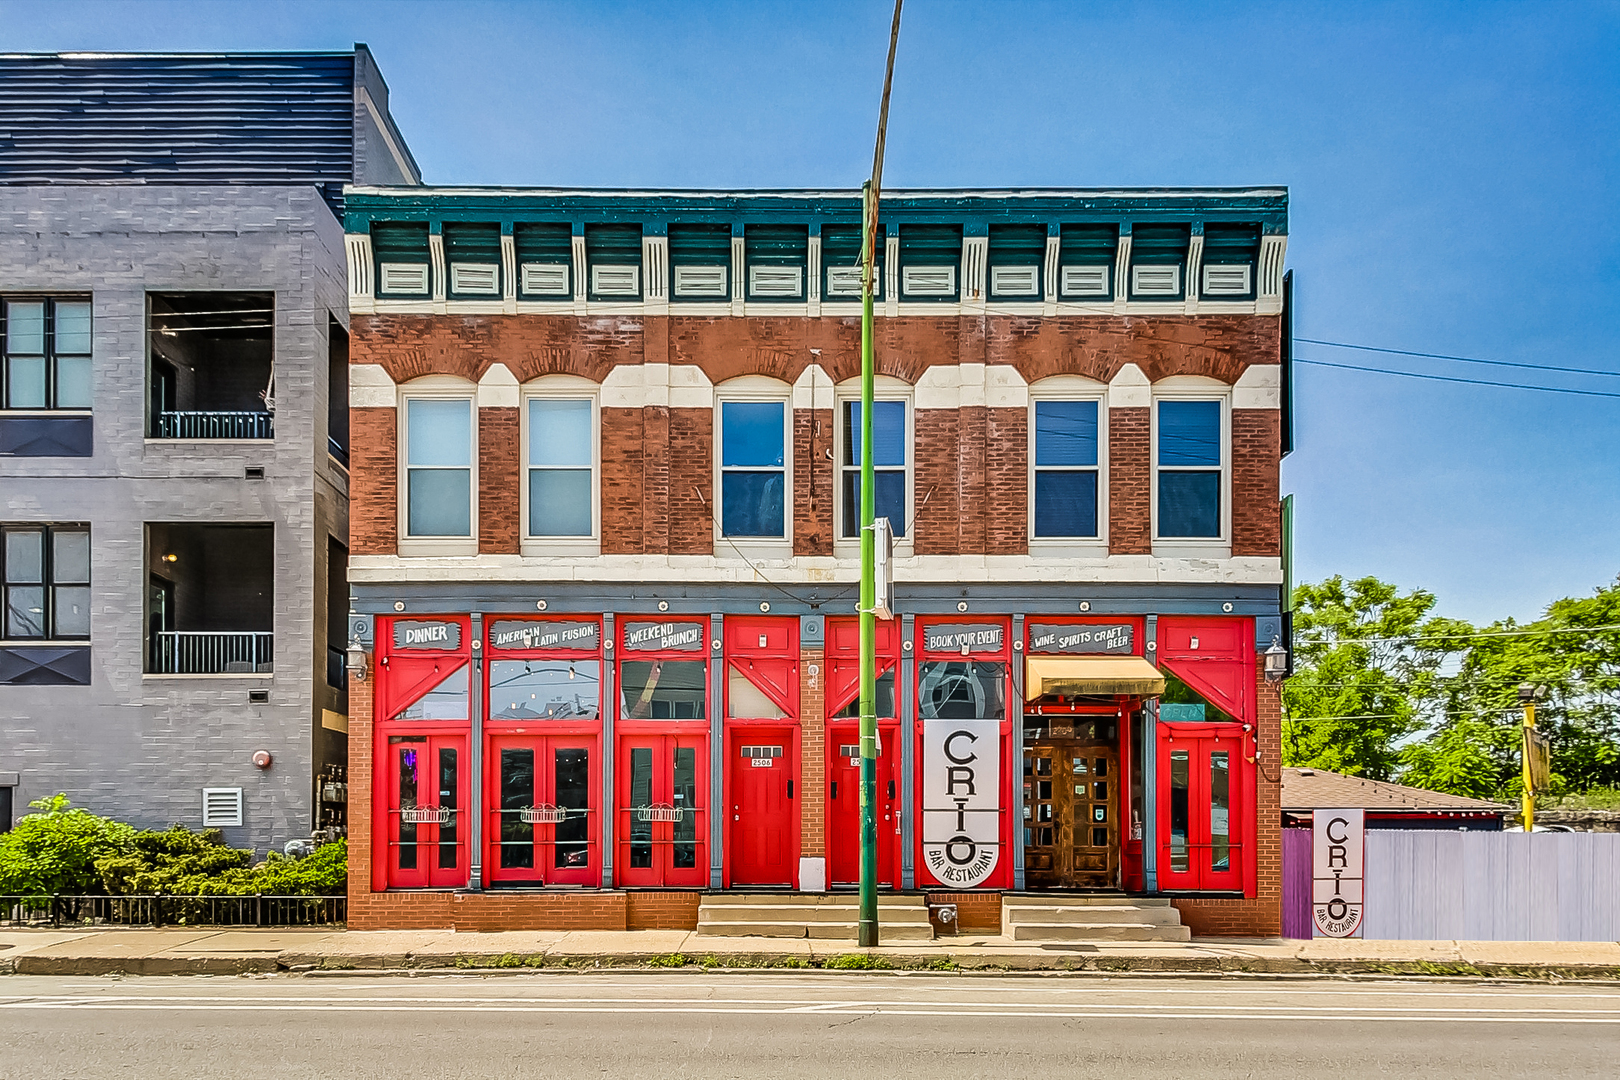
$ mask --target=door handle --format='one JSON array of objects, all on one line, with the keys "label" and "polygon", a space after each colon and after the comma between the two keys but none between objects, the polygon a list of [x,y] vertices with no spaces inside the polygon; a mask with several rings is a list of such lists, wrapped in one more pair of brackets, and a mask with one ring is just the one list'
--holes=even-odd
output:
[{"label": "door handle", "polygon": [[838,782],[834,780],[831,784],[831,798],[836,799],[838,796]]},{"label": "door handle", "polygon": [[787,796],[790,800],[793,796],[793,780],[789,779],[787,782]]},{"label": "door handle", "polygon": [[887,782],[887,797],[892,800],[895,796],[895,783],[892,779]]}]

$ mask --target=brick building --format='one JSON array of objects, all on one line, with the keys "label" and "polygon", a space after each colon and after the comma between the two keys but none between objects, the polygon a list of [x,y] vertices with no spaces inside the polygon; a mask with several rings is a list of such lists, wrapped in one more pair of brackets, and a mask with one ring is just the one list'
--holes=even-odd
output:
[{"label": "brick building", "polygon": [[[635,192],[354,187],[346,192],[351,324],[351,924],[357,927],[691,926],[706,891],[839,890],[857,879],[856,623],[859,379],[859,197],[847,192]],[[880,876],[894,891],[957,899],[964,922],[994,921],[1003,894],[1090,888],[1172,898],[1194,932],[1274,935],[1280,931],[1279,702],[1257,659],[1281,635],[1285,190],[906,191],[885,196],[877,309],[874,498],[894,527],[897,619],[878,624]]]},{"label": "brick building", "polygon": [[0,493],[0,830],[31,801],[64,791],[75,804],[146,827],[219,827],[229,843],[266,851],[322,828],[342,830],[347,711],[342,659],[347,611],[347,319],[342,189],[347,182],[414,184],[418,171],[388,112],[388,86],[363,44],[345,52],[296,53],[6,55],[0,66]]}]

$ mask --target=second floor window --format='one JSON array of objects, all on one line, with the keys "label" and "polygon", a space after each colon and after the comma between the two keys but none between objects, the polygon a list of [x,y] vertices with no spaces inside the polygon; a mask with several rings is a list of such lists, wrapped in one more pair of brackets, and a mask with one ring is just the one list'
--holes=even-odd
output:
[{"label": "second floor window", "polygon": [[81,525],[24,525],[4,527],[0,559],[4,598],[4,638],[9,639],[85,639],[89,637],[89,529]]},{"label": "second floor window", "polygon": [[406,402],[406,530],[408,537],[472,537],[473,400],[469,399],[410,398]]},{"label": "second floor window", "polygon": [[594,503],[593,462],[594,458],[593,403],[590,399],[531,398],[528,402],[528,535],[538,538],[591,537],[594,533]]},{"label": "second floor window", "polygon": [[1098,401],[1043,400],[1034,402],[1034,447],[1033,536],[1038,539],[1097,538],[1099,515]]},{"label": "second floor window", "polygon": [[91,370],[91,304],[88,300],[14,299],[4,302],[4,371],[0,373],[0,406],[11,409],[24,410],[89,409],[92,403]]},{"label": "second floor window", "polygon": [[1220,539],[1222,532],[1223,453],[1222,448],[1222,402],[1215,400],[1162,400],[1157,403],[1156,463],[1157,537],[1169,539]]},{"label": "second floor window", "polygon": [[786,402],[726,401],[720,404],[720,528],[723,536],[774,539],[786,538],[786,429],[787,407]]},{"label": "second floor window", "polygon": [[[895,538],[907,537],[907,492],[908,440],[905,401],[880,400],[873,403],[874,517],[888,517]],[[861,533],[861,401],[847,401],[842,404],[841,437],[843,452],[841,464],[841,538],[859,540]]]}]

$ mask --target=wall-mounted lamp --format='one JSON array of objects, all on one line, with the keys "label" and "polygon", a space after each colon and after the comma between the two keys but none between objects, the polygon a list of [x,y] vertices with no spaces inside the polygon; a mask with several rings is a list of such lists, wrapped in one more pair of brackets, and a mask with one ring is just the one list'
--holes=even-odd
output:
[{"label": "wall-mounted lamp", "polygon": [[168,563],[173,563],[177,562],[178,556],[174,553],[168,553],[161,556],[161,560]]},{"label": "wall-mounted lamp", "polygon": [[366,650],[357,637],[349,645],[346,651],[346,668],[356,681],[364,681],[366,674]]},{"label": "wall-mounted lamp", "polygon": [[1274,635],[1271,646],[1263,653],[1263,671],[1267,682],[1277,682],[1284,678],[1287,672],[1288,660],[1287,650],[1281,644],[1280,637]]}]

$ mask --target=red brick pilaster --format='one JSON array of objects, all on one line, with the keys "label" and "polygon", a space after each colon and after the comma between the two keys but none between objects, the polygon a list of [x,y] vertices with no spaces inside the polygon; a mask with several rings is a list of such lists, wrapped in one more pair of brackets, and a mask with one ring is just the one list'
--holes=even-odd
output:
[{"label": "red brick pilaster", "polygon": [[801,857],[820,857],[826,854],[825,836],[826,814],[825,785],[825,692],[826,664],[822,649],[801,649],[800,675],[801,785]]},{"label": "red brick pilaster", "polygon": [[1280,521],[1279,510],[1281,413],[1276,409],[1233,409],[1232,414],[1232,555],[1237,556],[1259,556],[1276,557],[1280,555]]},{"label": "red brick pilaster", "polygon": [[1145,407],[1108,409],[1109,481],[1109,510],[1108,533],[1110,554],[1151,554],[1151,506],[1152,488],[1150,446],[1150,409]]},{"label": "red brick pilaster", "polygon": [[522,502],[519,485],[525,482],[520,457],[519,409],[502,407],[478,408],[479,467],[478,471],[479,553],[519,554],[523,526],[520,520]]},{"label": "red brick pilaster", "polygon": [[398,528],[397,485],[397,410],[391,407],[351,408],[350,521],[350,555],[392,555],[396,553]]}]

